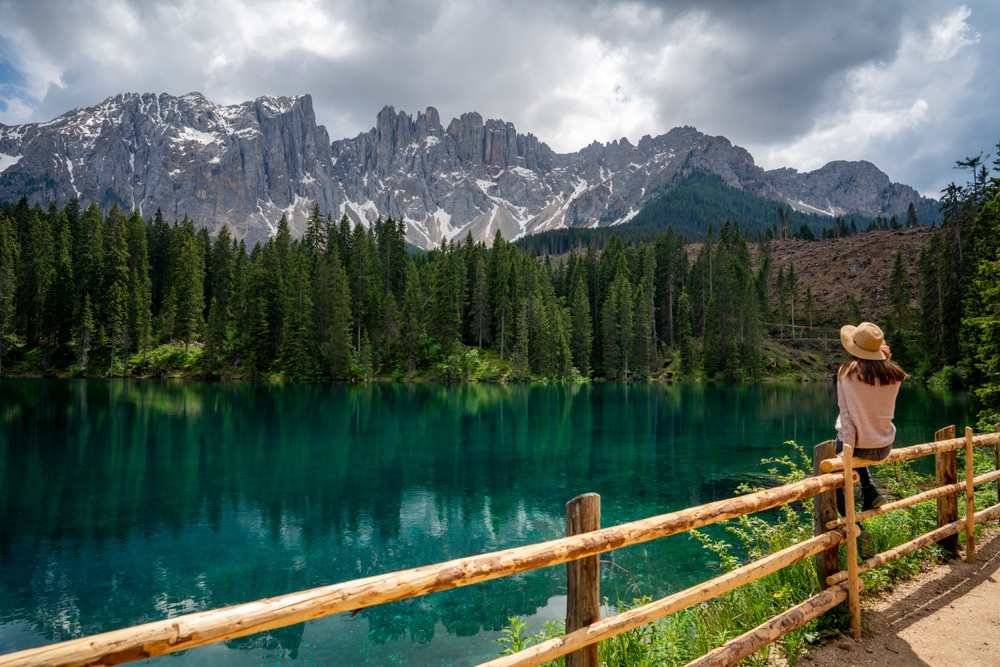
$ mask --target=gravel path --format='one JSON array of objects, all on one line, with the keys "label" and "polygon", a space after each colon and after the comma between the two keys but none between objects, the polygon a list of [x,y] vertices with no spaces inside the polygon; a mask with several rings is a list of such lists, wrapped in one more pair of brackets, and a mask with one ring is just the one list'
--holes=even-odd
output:
[{"label": "gravel path", "polygon": [[901,584],[890,594],[874,600],[864,601],[862,614],[865,630],[861,640],[841,637],[813,650],[797,664],[808,667],[995,667],[1000,664],[1000,531],[994,525],[977,543],[975,564],[967,564],[962,557],[935,567]]}]

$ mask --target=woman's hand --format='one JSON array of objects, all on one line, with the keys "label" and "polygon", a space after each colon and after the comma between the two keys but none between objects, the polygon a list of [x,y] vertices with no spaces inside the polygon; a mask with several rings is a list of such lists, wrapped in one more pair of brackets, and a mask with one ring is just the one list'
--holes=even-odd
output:
[{"label": "woman's hand", "polygon": [[880,348],[884,355],[886,360],[890,360],[892,355],[891,353],[889,345],[886,343],[884,341]]}]

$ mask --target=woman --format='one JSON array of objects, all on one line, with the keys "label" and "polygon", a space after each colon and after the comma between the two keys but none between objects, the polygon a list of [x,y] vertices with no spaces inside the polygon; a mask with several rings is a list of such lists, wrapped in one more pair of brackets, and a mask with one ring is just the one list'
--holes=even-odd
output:
[{"label": "woman", "polygon": [[[863,322],[856,327],[851,325],[842,326],[840,334],[843,347],[852,357],[840,367],[837,376],[837,389],[839,413],[836,423],[837,434],[836,453],[841,454],[844,443],[853,446],[853,456],[876,461],[884,460],[891,451],[896,431],[892,420],[900,384],[907,376],[901,367],[891,360],[891,352],[881,329],[871,322]],[[879,507],[886,502],[874,483],[867,467],[857,468],[862,494],[862,511]],[[863,529],[860,543],[866,547],[863,551],[871,551],[871,535]],[[841,488],[837,493],[838,507],[841,514],[845,514],[844,492]]]}]

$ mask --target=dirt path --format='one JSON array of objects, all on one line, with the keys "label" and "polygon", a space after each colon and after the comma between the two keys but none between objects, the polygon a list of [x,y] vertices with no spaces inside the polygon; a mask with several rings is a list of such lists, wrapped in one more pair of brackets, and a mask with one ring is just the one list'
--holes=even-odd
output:
[{"label": "dirt path", "polygon": [[898,586],[890,595],[863,604],[863,620],[866,628],[862,640],[841,637],[813,650],[798,663],[810,667],[983,667],[1000,666],[1000,531],[995,526],[977,542],[976,563],[967,565],[963,558],[936,567]]}]

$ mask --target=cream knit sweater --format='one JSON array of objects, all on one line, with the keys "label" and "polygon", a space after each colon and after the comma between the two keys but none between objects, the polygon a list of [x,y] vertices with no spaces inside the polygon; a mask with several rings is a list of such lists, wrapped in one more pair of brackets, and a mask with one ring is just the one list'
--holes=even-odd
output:
[{"label": "cream knit sweater", "polygon": [[857,449],[877,449],[891,445],[894,440],[896,429],[893,423],[895,401],[898,394],[900,383],[885,385],[867,385],[856,376],[846,378],[839,377],[837,381],[838,402],[840,413],[836,422],[836,428],[842,442]]}]

